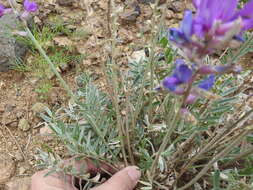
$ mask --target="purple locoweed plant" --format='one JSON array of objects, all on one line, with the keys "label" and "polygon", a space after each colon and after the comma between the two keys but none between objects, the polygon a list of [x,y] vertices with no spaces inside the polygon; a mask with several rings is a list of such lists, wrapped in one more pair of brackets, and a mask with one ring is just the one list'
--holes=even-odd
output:
[{"label": "purple locoweed plant", "polygon": [[0,17],[4,15],[5,14],[7,14],[11,12],[13,10],[10,8],[6,8],[2,5],[0,3]]},{"label": "purple locoweed plant", "polygon": [[196,14],[194,16],[191,10],[186,10],[180,28],[173,28],[169,29],[169,39],[173,42],[178,46],[184,50],[188,57],[196,62],[199,58],[203,58],[207,54],[211,53],[218,49],[222,49],[229,46],[240,45],[244,41],[242,35],[243,32],[252,28],[253,28],[253,14],[252,10],[253,6],[253,1],[248,2],[240,11],[237,8],[238,1],[236,0],[218,1],[220,0],[193,0],[193,3],[196,10]]},{"label": "purple locoweed plant", "polygon": [[[162,82],[162,86],[173,94],[185,96],[183,106],[194,103],[199,95],[197,88],[207,91],[211,89],[215,82],[215,75],[220,75],[228,73],[232,73],[236,74],[241,72],[242,68],[234,63],[229,63],[225,65],[210,65],[204,64],[204,58],[208,55],[212,54],[215,50],[223,49],[234,46],[235,44],[240,45],[244,40],[242,36],[244,31],[253,28],[253,12],[251,11],[253,8],[253,1],[248,2],[242,9],[238,10],[237,8],[238,0],[232,0],[222,1],[216,0],[193,0],[193,4],[197,12],[194,15],[191,10],[186,10],[183,19],[179,28],[170,28],[168,37],[170,41],[183,50],[187,57],[189,63],[187,63],[181,59],[176,60],[174,66],[175,67],[171,76],[166,77]],[[194,85],[200,77],[205,78],[196,85]]]},{"label": "purple locoweed plant", "polygon": [[[197,77],[194,77],[193,72],[194,74],[194,69],[193,69],[189,66],[181,59],[177,59],[175,63],[175,67],[172,75],[167,77],[162,81],[162,85],[163,87],[171,92],[176,95],[185,95],[187,92],[187,85],[188,85],[195,81],[193,80]],[[195,88],[199,88],[207,91],[211,89],[215,82],[215,77],[214,73],[218,71],[212,70],[208,72],[203,73],[205,74],[209,74],[206,78],[202,80],[195,86],[191,88],[186,98],[184,103],[186,104],[190,104],[194,103],[197,99],[198,95],[198,90]]]},{"label": "purple locoweed plant", "polygon": [[[200,97],[208,97],[208,99],[214,99],[218,97],[210,91],[214,85],[219,75],[230,74],[239,74],[243,69],[236,63],[234,58],[230,60],[225,64],[219,65],[213,64],[205,61],[207,57],[214,53],[215,51],[238,47],[244,43],[243,33],[248,30],[253,28],[253,0],[250,0],[242,9],[238,9],[238,0],[193,0],[193,4],[195,8],[195,14],[190,10],[186,10],[182,21],[179,28],[170,28],[166,37],[175,45],[182,50],[185,60],[177,59],[174,64],[171,74],[163,79],[159,89],[165,89],[170,93],[181,97],[182,100],[177,109],[173,113],[173,119],[168,122],[169,126],[153,162],[151,168],[151,179],[153,179],[156,167],[163,152],[171,141],[172,134],[175,132],[181,117],[185,118],[192,115],[188,105],[195,103]],[[183,190],[194,184],[200,177],[204,175],[214,162],[209,162],[194,179],[179,189]],[[203,156],[202,153],[192,159],[193,161],[189,164],[185,164],[187,169],[195,162],[195,158],[199,156]],[[236,55],[243,54],[240,47]],[[180,173],[179,179],[186,170],[183,169]],[[206,109],[205,104],[202,110]],[[221,138],[218,134],[217,139]],[[232,143],[231,149],[234,147]],[[206,151],[206,147],[202,149]]]},{"label": "purple locoweed plant", "polygon": [[25,0],[23,4],[24,4],[24,7],[27,12],[36,12],[38,10],[38,6],[36,2],[32,2],[28,0]]},{"label": "purple locoweed plant", "polygon": [[36,2],[32,2],[28,0],[24,0],[24,1],[23,5],[25,10],[22,14],[21,17],[25,19],[29,16],[30,13],[35,12],[38,10],[38,6]]}]

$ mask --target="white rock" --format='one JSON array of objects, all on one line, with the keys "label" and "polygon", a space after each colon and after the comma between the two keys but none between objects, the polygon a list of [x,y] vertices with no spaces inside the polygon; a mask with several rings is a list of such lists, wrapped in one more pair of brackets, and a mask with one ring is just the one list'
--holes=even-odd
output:
[{"label": "white rock", "polygon": [[25,119],[23,118],[19,121],[18,128],[23,131],[28,131],[30,128],[29,122]]},{"label": "white rock", "polygon": [[138,63],[143,60],[146,59],[145,51],[144,50],[140,50],[138,51],[134,51],[131,56],[130,58],[129,56],[129,62],[137,62]]}]

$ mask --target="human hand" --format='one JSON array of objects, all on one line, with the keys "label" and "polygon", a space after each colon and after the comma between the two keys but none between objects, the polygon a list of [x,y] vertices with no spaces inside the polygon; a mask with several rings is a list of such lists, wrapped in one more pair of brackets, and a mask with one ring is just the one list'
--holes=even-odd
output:
[{"label": "human hand", "polygon": [[[133,189],[136,185],[141,175],[141,173],[136,166],[130,166],[123,169],[115,174],[109,179],[106,182],[99,186],[93,188],[90,190],[133,190]],[[39,172],[38,172],[32,176],[31,189],[32,190],[77,190],[77,188],[73,186],[71,182],[72,180],[71,176],[61,177],[59,177],[59,174],[54,174],[44,177],[48,170],[44,170]]]}]

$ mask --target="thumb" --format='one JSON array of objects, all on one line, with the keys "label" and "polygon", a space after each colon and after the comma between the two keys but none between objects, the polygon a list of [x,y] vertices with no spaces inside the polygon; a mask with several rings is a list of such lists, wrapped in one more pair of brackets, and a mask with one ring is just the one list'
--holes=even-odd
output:
[{"label": "thumb", "polygon": [[133,189],[136,185],[141,175],[141,173],[136,166],[129,166],[118,172],[114,175],[108,180],[103,184],[97,187],[91,189],[94,190],[133,190]]}]

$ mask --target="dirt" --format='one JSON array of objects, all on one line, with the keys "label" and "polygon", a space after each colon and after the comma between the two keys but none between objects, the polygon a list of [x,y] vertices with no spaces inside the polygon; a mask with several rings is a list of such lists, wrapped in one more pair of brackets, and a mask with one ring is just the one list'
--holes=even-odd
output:
[{"label": "dirt", "polygon": [[[37,162],[35,157],[38,153],[38,149],[55,151],[60,155],[64,156],[65,150],[62,144],[55,139],[49,138],[40,134],[40,130],[44,128],[41,118],[32,110],[33,106],[41,100],[35,91],[36,86],[33,83],[30,78],[23,73],[21,73],[14,71],[10,71],[5,73],[1,73],[1,77],[0,82],[1,86],[0,95],[0,128],[1,126],[0,135],[0,158],[14,166],[9,166],[15,168],[7,178],[1,180],[0,176],[0,184],[4,184],[11,180],[12,177],[19,178],[30,176],[37,170],[36,165]],[[46,102],[42,102],[52,108],[56,105],[63,104],[68,99],[66,94],[62,88],[58,86],[57,81]],[[23,130],[19,128],[19,121],[26,119],[31,127],[27,130]],[[69,84],[73,83],[73,76],[71,75],[64,77]],[[8,166],[2,165],[1,165],[1,171]]]}]

